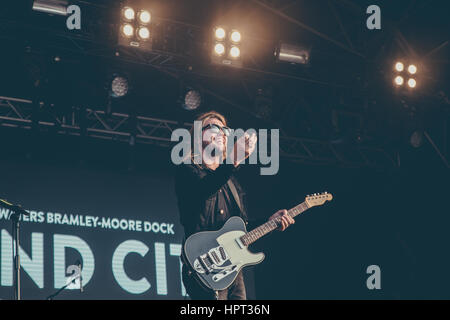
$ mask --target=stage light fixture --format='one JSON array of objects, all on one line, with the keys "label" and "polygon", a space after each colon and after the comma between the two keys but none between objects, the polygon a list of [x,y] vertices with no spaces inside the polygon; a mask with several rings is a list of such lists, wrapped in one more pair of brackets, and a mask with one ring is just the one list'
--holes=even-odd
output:
[{"label": "stage light fixture", "polygon": [[279,62],[286,62],[292,64],[301,64],[305,65],[309,63],[310,55],[310,49],[305,46],[300,45],[296,45],[285,43],[280,43],[278,47],[275,52],[276,60]]},{"label": "stage light fixture", "polygon": [[409,65],[408,70],[409,73],[411,74],[415,74],[417,71],[417,67],[414,65]]},{"label": "stage light fixture", "polygon": [[222,56],[224,54],[225,50],[225,46],[221,43],[217,43],[214,48],[215,54],[219,56]]},{"label": "stage light fixture", "polygon": [[59,15],[66,16],[67,14],[68,1],[66,0],[33,0],[32,10],[49,14],[54,14]]},{"label": "stage light fixture", "polygon": [[126,37],[130,37],[133,36],[134,30],[133,26],[129,24],[125,24],[125,26],[124,24],[122,28],[122,32]]},{"label": "stage light fixture", "polygon": [[124,76],[117,75],[113,75],[113,79],[111,82],[111,92],[110,90],[111,97],[118,98],[120,98],[126,96],[129,90],[129,86],[128,81]]},{"label": "stage light fixture", "polygon": [[228,65],[242,67],[241,47],[240,48],[242,37],[241,33],[235,29],[230,29],[224,26],[216,26],[213,31],[212,44],[212,54],[211,61],[215,64]]},{"label": "stage light fixture", "polygon": [[395,79],[395,83],[398,87],[399,86],[403,85],[404,81],[404,80],[402,76],[397,76]]},{"label": "stage light fixture", "polygon": [[217,27],[215,30],[215,36],[217,40],[223,40],[225,38],[226,34],[226,33],[224,29],[220,27]]},{"label": "stage light fixture", "polygon": [[404,69],[404,64],[401,62],[397,62],[395,65],[395,70],[399,72],[402,72]]},{"label": "stage light fixture", "polygon": [[415,88],[417,83],[416,84],[416,80],[412,78],[411,77],[408,81],[408,86],[411,88]]},{"label": "stage light fixture", "polygon": [[152,20],[150,11],[144,8],[138,8],[127,5],[122,8],[120,30],[118,38],[118,42],[120,46],[134,47],[151,52],[152,46],[152,31],[151,20]]},{"label": "stage light fixture", "polygon": [[232,31],[230,38],[232,42],[237,43],[239,43],[241,40],[241,35],[239,31],[233,30],[235,31]]},{"label": "stage light fixture", "polygon": [[411,77],[411,75],[415,75],[417,73],[418,69],[417,65],[413,63],[410,59],[401,59],[404,61],[398,60],[394,65],[394,84],[398,87],[402,86],[406,83],[405,89],[415,89],[417,85],[416,79]]},{"label": "stage light fixture", "polygon": [[149,23],[151,19],[151,15],[149,11],[145,10],[141,10],[139,13],[139,18],[140,22],[144,24],[148,24]]},{"label": "stage light fixture", "polygon": [[231,46],[230,52],[230,56],[234,59],[239,58],[240,54],[240,49],[238,47],[234,46],[232,48]]},{"label": "stage light fixture", "polygon": [[138,34],[139,38],[143,39],[141,40],[145,40],[149,39],[150,35],[149,29],[146,27],[141,27],[140,29],[139,27]]},{"label": "stage light fixture", "polygon": [[193,89],[189,89],[186,93],[184,99],[184,103],[182,104],[183,108],[190,111],[198,109],[200,107],[202,99],[199,91]]},{"label": "stage light fixture", "polygon": [[123,10],[123,15],[124,19],[129,21],[134,20],[135,16],[135,10],[130,7],[125,7]]}]

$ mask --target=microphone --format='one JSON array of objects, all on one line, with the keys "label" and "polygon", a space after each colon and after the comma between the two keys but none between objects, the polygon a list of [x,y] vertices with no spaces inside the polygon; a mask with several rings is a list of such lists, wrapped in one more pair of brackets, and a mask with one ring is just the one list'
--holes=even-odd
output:
[{"label": "microphone", "polygon": [[0,199],[0,207],[2,207],[8,209],[16,214],[20,215],[20,214],[28,216],[29,214],[28,212],[21,207],[16,205],[14,205],[6,201],[7,200]]}]

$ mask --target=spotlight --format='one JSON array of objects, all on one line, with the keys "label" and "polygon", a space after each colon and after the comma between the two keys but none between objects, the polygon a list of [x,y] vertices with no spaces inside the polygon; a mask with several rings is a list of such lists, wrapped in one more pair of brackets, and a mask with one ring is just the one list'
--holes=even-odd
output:
[{"label": "spotlight", "polygon": [[242,38],[241,34],[238,30],[234,29],[229,29],[225,27],[218,26],[214,28],[212,40],[212,54],[211,61],[215,64],[228,65],[240,67],[242,66],[242,60],[240,46]]},{"label": "spotlight", "polygon": [[151,16],[151,12],[143,8],[133,8],[126,6],[121,8],[121,20],[120,30],[118,38],[118,44],[122,46],[129,46],[138,48],[143,50],[150,51],[152,48],[152,39]]},{"label": "spotlight", "polygon": [[231,41],[235,43],[239,43],[241,40],[241,36],[240,32],[239,32],[235,30],[235,31],[232,32],[230,37]]},{"label": "spotlight", "polygon": [[230,56],[234,59],[238,58],[240,55],[240,51],[238,47],[234,46],[232,48],[231,46],[230,52]]},{"label": "spotlight", "polygon": [[145,40],[149,39],[150,35],[149,29],[146,27],[143,27],[139,28],[138,32],[138,36],[143,40]]},{"label": "spotlight", "polygon": [[397,61],[394,66],[394,78],[395,76],[394,82],[397,87],[402,86],[405,82],[405,90],[412,89],[416,88],[417,85],[416,78],[412,78],[411,76],[416,74],[418,71],[416,64],[412,63],[411,59],[406,58],[403,62]]},{"label": "spotlight", "polygon": [[409,73],[411,74],[415,74],[417,71],[417,67],[414,65],[409,65],[408,70]]},{"label": "spotlight", "polygon": [[134,27],[129,24],[125,24],[124,26],[123,24],[122,30],[123,34],[127,37],[131,37],[132,36],[134,32]]},{"label": "spotlight", "polygon": [[398,75],[395,79],[395,83],[398,87],[399,86],[403,85],[404,81],[403,77],[399,76]]},{"label": "spotlight", "polygon": [[415,88],[416,86],[416,80],[412,78],[411,77],[408,81],[408,86],[411,88]]},{"label": "spotlight", "polygon": [[284,43],[280,43],[280,44],[275,53],[276,58],[278,62],[287,62],[293,64],[308,64],[310,57],[310,49],[303,46]]},{"label": "spotlight", "polygon": [[395,70],[399,72],[402,72],[404,70],[404,66],[402,62],[397,62],[395,65]]},{"label": "spotlight", "polygon": [[123,10],[123,17],[127,20],[129,21],[134,20],[135,16],[135,12],[132,8],[128,7],[125,7]]},{"label": "spotlight", "polygon": [[140,22],[144,24],[148,24],[150,22],[151,18],[150,12],[146,10],[141,10],[139,13],[139,18]]},{"label": "spotlight", "polygon": [[216,55],[220,56],[224,54],[225,50],[225,46],[221,43],[217,43],[214,48],[214,51]]},{"label": "spotlight", "polygon": [[194,110],[200,107],[201,103],[201,95],[199,91],[193,89],[189,89],[186,93],[184,99],[184,101],[182,105],[183,108],[190,111]]},{"label": "spotlight", "polygon": [[110,96],[116,98],[120,98],[126,96],[128,92],[129,88],[128,80],[125,77],[117,75],[114,75],[113,79],[111,83],[111,88]]},{"label": "spotlight", "polygon": [[32,10],[41,12],[49,14],[54,14],[59,15],[66,16],[67,14],[68,1],[66,0],[33,0]]},{"label": "spotlight", "polygon": [[215,36],[217,40],[223,40],[225,38],[226,34],[225,30],[223,28],[219,27],[217,27],[215,31]]}]

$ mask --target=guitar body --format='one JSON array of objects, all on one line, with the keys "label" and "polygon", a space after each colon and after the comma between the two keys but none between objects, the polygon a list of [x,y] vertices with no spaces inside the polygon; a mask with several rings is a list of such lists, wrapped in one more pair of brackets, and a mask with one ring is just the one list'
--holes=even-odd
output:
[{"label": "guitar body", "polygon": [[[217,231],[209,231],[199,232],[190,236],[185,242],[182,253],[182,259],[199,283],[205,287],[216,291],[225,289],[231,285],[242,268],[249,265],[254,265],[263,261],[266,256],[262,253],[253,253],[248,250],[249,245],[266,234],[278,228],[281,224],[281,217],[276,217],[270,220],[251,231],[247,232],[244,221],[239,217],[234,216],[227,220],[223,227]],[[327,201],[331,201],[333,196],[326,192],[321,194],[315,194],[307,196],[304,202],[291,209],[287,212],[292,218],[312,207],[321,205]]]},{"label": "guitar body", "polygon": [[197,233],[190,236],[186,241],[183,250],[183,258],[202,285],[213,290],[221,290],[225,289],[231,285],[242,268],[249,265],[257,264],[263,261],[265,257],[263,253],[259,253],[255,254],[249,251],[247,247],[243,245],[239,238],[247,233],[244,221],[240,217],[232,216],[219,231],[206,231]]}]

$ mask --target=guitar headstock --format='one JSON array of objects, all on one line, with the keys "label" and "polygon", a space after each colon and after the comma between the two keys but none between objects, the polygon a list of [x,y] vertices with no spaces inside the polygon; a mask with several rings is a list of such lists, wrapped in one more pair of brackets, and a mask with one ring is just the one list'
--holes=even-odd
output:
[{"label": "guitar headstock", "polygon": [[309,207],[311,207],[318,206],[323,204],[327,201],[331,201],[333,198],[332,194],[325,192],[318,194],[317,193],[310,195],[306,196],[305,201]]}]

